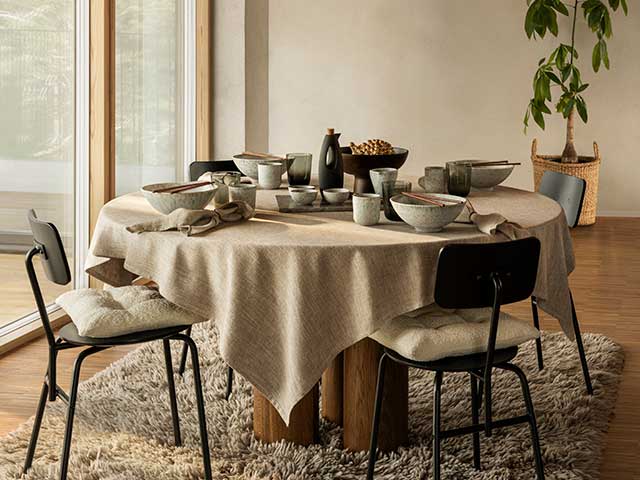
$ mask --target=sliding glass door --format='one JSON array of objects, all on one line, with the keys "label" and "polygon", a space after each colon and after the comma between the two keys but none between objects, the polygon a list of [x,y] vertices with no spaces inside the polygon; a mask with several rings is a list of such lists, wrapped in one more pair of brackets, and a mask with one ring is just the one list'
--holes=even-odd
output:
[{"label": "sliding glass door", "polygon": [[[34,311],[34,302],[24,269],[24,254],[31,246],[32,242],[26,216],[28,209],[35,208],[37,215],[58,225],[73,273],[75,222],[75,0],[0,0],[0,332]],[[43,293],[47,302],[52,302],[65,288],[43,281]]]},{"label": "sliding glass door", "polygon": [[115,0],[115,69],[116,195],[138,190],[144,184],[181,180],[184,169],[184,111],[183,107],[185,58],[182,32],[185,31],[185,4],[190,3],[183,0]]}]

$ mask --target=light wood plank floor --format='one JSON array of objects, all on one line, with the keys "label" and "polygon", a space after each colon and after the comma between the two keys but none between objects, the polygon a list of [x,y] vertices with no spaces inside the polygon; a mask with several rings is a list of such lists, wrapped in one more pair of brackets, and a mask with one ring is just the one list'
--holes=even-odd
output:
[{"label": "light wood plank floor", "polygon": [[[626,360],[620,394],[607,438],[601,478],[605,480],[640,479],[640,259],[638,241],[640,237],[640,219],[601,218],[595,226],[576,229],[573,233],[577,267],[571,278],[572,287],[583,332],[598,332],[609,336],[624,346]],[[42,338],[0,358],[0,435],[14,429],[33,414],[46,362],[46,342]],[[84,378],[89,377],[126,353],[127,349],[121,348],[95,354],[85,362]],[[61,352],[60,357],[60,379],[64,389],[68,387],[73,358],[72,352]],[[545,330],[558,330],[557,321],[543,314],[542,325]],[[515,305],[511,310],[522,316],[530,316],[529,303]]]}]

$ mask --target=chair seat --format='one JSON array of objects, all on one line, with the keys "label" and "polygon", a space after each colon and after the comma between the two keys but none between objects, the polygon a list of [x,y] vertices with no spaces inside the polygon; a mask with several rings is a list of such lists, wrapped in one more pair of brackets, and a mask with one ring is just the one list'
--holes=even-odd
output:
[{"label": "chair seat", "polygon": [[[482,353],[460,356],[452,356],[429,362],[421,362],[406,358],[398,353],[387,348],[385,350],[388,355],[398,362],[407,364],[417,368],[434,371],[451,372],[464,372],[481,370],[485,368],[486,364],[486,353]],[[510,347],[505,349],[495,350],[494,355],[493,364],[498,365],[508,362],[514,358],[518,352],[518,347]]]},{"label": "chair seat", "polygon": [[111,346],[128,345],[147,342],[161,339],[169,337],[186,330],[190,325],[183,325],[144,331],[107,338],[98,338],[79,335],[76,325],[71,322],[60,329],[58,336],[65,341],[76,345],[97,346]]},{"label": "chair seat", "polygon": [[[417,362],[432,362],[450,357],[459,357],[480,354],[486,351],[489,339],[491,308],[476,309],[445,310],[435,304],[394,318],[370,337],[405,358]],[[506,313],[500,313],[496,343],[496,350],[506,349],[539,337],[539,331],[529,324]]]},{"label": "chair seat", "polygon": [[[96,339],[112,339],[116,337],[125,336],[139,332],[144,333],[156,330],[177,327],[181,330],[195,323],[207,320],[189,312],[163,298],[157,290],[144,286],[127,286],[100,291],[93,289],[79,289],[64,293],[56,299],[56,303],[61,306],[70,317],[76,328],[77,334],[81,337],[90,337]],[[83,340],[82,344],[91,345]]]}]

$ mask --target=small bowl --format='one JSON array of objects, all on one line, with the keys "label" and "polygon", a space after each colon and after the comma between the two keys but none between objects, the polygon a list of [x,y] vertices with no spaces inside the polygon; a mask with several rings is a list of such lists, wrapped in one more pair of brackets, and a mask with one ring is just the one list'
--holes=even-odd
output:
[{"label": "small bowl", "polygon": [[458,201],[458,204],[452,204],[441,207],[437,205],[428,204],[416,199],[399,194],[390,199],[394,209],[400,218],[405,222],[414,227],[416,231],[423,233],[439,232],[447,225],[453,222],[459,215],[463,209],[466,201],[466,198],[451,195],[439,194],[430,194],[429,197]]},{"label": "small bowl", "polygon": [[219,187],[216,185],[207,185],[189,190],[184,192],[174,193],[154,193],[153,190],[180,185],[177,183],[174,182],[170,183],[160,183],[143,186],[141,190],[145,198],[154,209],[164,214],[168,214],[179,208],[184,208],[192,210],[198,210],[202,209],[210,203]]},{"label": "small bowl", "polygon": [[328,203],[338,205],[342,204],[349,199],[350,193],[349,189],[343,188],[330,188],[332,189],[327,189],[322,192],[324,198]]},{"label": "small bowl", "polygon": [[290,195],[294,202],[300,205],[308,205],[314,202],[317,197],[318,192],[317,188],[309,189],[311,188],[290,188],[289,191]]},{"label": "small bowl", "polygon": [[318,187],[311,185],[290,185],[288,188],[289,191],[293,190],[291,189],[298,190],[304,189],[307,190],[316,190],[319,188]]},{"label": "small bowl", "polygon": [[514,169],[514,165],[496,165],[480,167],[474,167],[473,163],[484,162],[488,160],[460,160],[453,163],[470,163],[472,167],[471,180],[471,186],[476,189],[481,189],[490,190],[507,179]]}]

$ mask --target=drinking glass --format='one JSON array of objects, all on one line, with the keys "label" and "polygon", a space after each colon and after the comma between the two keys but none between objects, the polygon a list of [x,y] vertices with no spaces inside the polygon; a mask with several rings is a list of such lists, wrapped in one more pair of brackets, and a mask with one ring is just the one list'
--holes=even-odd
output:
[{"label": "drinking glass", "polygon": [[402,221],[394,209],[390,199],[395,195],[401,194],[403,192],[411,192],[412,184],[407,181],[396,181],[390,180],[382,182],[382,195],[384,214],[387,219],[393,221]]},{"label": "drinking glass", "polygon": [[287,161],[287,165],[288,181],[289,185],[309,185],[311,177],[312,159],[312,154],[308,153],[289,153],[286,155]]},{"label": "drinking glass", "polygon": [[447,162],[446,164],[448,181],[448,194],[465,197],[469,194],[471,187],[471,178],[472,170],[471,163],[463,162]]}]

